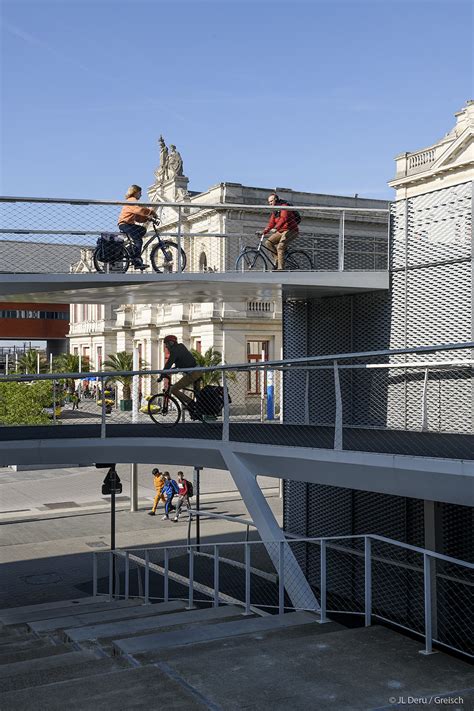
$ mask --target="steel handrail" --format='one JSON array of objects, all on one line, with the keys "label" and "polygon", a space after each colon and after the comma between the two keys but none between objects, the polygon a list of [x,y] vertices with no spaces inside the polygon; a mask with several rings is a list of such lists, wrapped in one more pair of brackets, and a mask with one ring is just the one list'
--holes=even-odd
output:
[{"label": "steel handrail", "polygon": [[[180,202],[136,202],[135,205],[155,208],[164,207],[203,209],[229,210],[242,209],[249,211],[255,210],[266,212],[271,212],[275,210],[275,206],[252,204],[228,203],[193,203],[189,200]],[[69,198],[52,198],[9,196],[0,196],[0,202],[41,203],[80,205],[94,205],[121,206],[129,204],[127,201],[120,201],[85,199]],[[295,205],[291,205],[292,210],[304,211],[319,210],[317,211],[338,212],[345,211],[367,213],[372,213],[389,214],[390,208],[365,208],[341,205],[342,206]]]},{"label": "steel handrail", "polygon": [[[358,358],[380,357],[420,353],[431,353],[443,351],[469,349],[474,348],[474,342],[463,342],[438,345],[365,352],[334,354],[319,356],[308,356],[300,358],[268,361],[263,361],[256,364],[245,363],[229,365],[225,364],[217,366],[174,369],[170,371],[156,369],[150,370],[114,371],[95,371],[72,373],[13,374],[0,376],[0,381],[35,380],[79,379],[89,377],[95,377],[103,379],[126,375],[149,376],[156,375],[172,375],[178,372],[182,373],[205,372],[243,371],[267,369],[275,369],[279,367],[298,365],[303,366],[313,363],[332,361],[348,360]],[[416,368],[437,367],[437,361],[427,363],[379,364],[356,364],[350,367],[337,364],[339,368],[367,368],[386,367]],[[463,364],[472,365],[472,361],[465,360]],[[460,365],[455,360],[452,365]],[[329,368],[333,368],[332,364]]]}]

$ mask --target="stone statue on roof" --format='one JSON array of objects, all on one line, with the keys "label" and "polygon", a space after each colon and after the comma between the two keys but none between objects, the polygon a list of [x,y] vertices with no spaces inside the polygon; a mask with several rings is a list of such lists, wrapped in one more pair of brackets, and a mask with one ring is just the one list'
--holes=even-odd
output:
[{"label": "stone statue on roof", "polygon": [[169,152],[164,140],[161,134],[159,140],[160,152],[160,163],[159,167],[155,172],[155,176],[158,183],[162,183],[169,179]]},{"label": "stone statue on roof", "polygon": [[176,150],[176,146],[173,144],[171,144],[168,159],[168,163],[169,177],[183,176],[183,162],[180,153]]}]

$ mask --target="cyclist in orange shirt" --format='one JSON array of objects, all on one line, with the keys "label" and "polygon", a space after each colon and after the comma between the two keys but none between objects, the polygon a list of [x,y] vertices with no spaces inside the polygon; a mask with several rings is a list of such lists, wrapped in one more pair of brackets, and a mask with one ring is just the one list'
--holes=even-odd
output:
[{"label": "cyclist in orange shirt", "polygon": [[120,231],[127,234],[133,244],[134,249],[133,256],[133,263],[136,268],[143,269],[150,267],[142,262],[141,253],[143,242],[143,238],[146,233],[146,226],[136,223],[145,223],[157,215],[153,209],[144,207],[134,204],[140,200],[142,193],[142,188],[134,183],[127,191],[125,198],[128,204],[123,206],[118,219],[118,226]]}]

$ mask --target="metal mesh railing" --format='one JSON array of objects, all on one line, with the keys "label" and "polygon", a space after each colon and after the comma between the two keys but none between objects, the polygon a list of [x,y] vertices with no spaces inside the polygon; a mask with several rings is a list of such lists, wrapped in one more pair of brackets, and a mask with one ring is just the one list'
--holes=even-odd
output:
[{"label": "metal mesh railing", "polygon": [[[0,197],[0,255],[3,273],[60,273],[89,274],[96,271],[118,274],[128,271],[140,274],[144,271],[136,265],[136,249],[117,223],[123,202]],[[261,234],[273,209],[267,205],[207,204],[192,198],[186,202],[164,203],[138,203],[156,211],[157,222],[145,223],[146,229],[140,239],[141,258],[148,266],[145,272],[201,272],[264,271],[273,269],[275,258],[272,253],[260,247],[256,233]],[[285,269],[308,271],[379,271],[388,269],[388,210],[345,207],[334,208],[307,205],[294,207],[303,214],[298,237],[288,248]]]},{"label": "metal mesh railing", "polygon": [[[425,638],[425,653],[430,653],[434,643],[474,658],[473,630],[474,564],[379,536],[368,535],[339,537],[188,545],[97,552],[93,554],[93,594],[115,597],[142,597],[146,603],[178,599],[187,601],[188,606],[229,604],[240,605],[243,611],[281,614],[297,609],[307,609],[316,613],[320,622],[328,621],[327,615],[348,614],[358,617],[368,626],[374,621],[384,621]],[[315,602],[302,606],[295,601],[309,583]],[[109,575],[101,575],[106,568]]]},{"label": "metal mesh railing", "polygon": [[[48,373],[31,375],[12,371],[20,369],[19,361],[10,364],[10,370],[0,380],[0,424],[5,426],[24,425],[88,425],[90,436],[106,437],[112,426],[124,426],[123,435],[131,434],[127,426],[138,425],[143,435],[157,426],[163,434],[264,444],[410,454],[472,459],[471,443],[459,436],[473,434],[472,396],[473,392],[473,374],[472,343],[397,351],[354,354],[199,368],[204,387],[196,394],[188,390],[184,396],[193,399],[193,413],[178,397],[165,412],[157,378],[163,371],[140,370],[85,373]],[[408,439],[403,433],[417,434]],[[424,434],[437,435],[425,439]]]}]

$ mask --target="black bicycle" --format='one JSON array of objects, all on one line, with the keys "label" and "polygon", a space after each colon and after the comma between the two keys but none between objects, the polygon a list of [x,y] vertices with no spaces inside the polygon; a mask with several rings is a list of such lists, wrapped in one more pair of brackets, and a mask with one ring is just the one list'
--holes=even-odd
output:
[{"label": "black bicycle", "polygon": [[[134,259],[134,244],[127,234],[121,233],[103,233],[99,239],[93,254],[93,261],[96,271],[102,273],[126,273]],[[181,266],[178,259],[179,247],[175,242],[163,239],[158,231],[159,219],[151,220],[154,233],[143,245],[140,256],[142,256],[151,243],[155,240],[157,241],[150,254],[150,261],[155,273],[171,273],[181,271],[185,270],[187,261],[186,254],[181,248]]]},{"label": "black bicycle", "polygon": [[[265,235],[261,234],[258,246],[255,248],[247,246],[243,249],[236,262],[236,271],[266,271],[276,269],[275,252],[264,245]],[[284,263],[284,268],[291,271],[298,270],[311,271],[313,268],[312,260],[309,254],[303,250],[295,250],[290,248],[285,252]]]},{"label": "black bicycle", "polygon": [[166,377],[167,382],[164,391],[152,396],[148,402],[148,413],[151,419],[157,424],[168,427],[172,427],[179,423],[184,408],[190,415],[191,419],[206,423],[215,422],[220,414],[224,405],[223,396],[223,389],[219,386],[209,386],[201,387],[201,380],[195,381],[192,388],[185,388],[181,390],[193,396],[190,405],[185,405],[175,396],[170,394],[171,381]]}]

